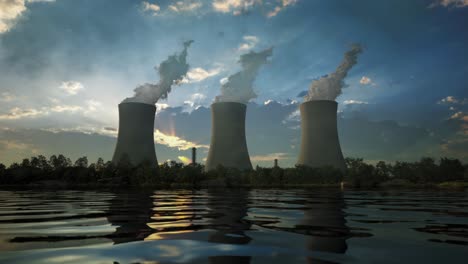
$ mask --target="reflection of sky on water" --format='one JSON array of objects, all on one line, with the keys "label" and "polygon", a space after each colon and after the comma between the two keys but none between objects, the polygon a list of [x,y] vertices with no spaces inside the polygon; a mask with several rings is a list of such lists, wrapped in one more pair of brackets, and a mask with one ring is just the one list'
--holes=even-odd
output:
[{"label": "reflection of sky on water", "polygon": [[368,192],[325,190],[241,190],[223,190],[132,192],[109,193],[101,192],[58,192],[53,194],[32,192],[0,192],[0,263],[7,263],[72,263],[112,262],[127,263],[150,261],[188,263],[292,263],[351,262],[395,263],[396,259],[390,256],[400,255],[404,261],[442,263],[450,256],[450,263],[464,263],[467,239],[468,198],[465,192]]}]

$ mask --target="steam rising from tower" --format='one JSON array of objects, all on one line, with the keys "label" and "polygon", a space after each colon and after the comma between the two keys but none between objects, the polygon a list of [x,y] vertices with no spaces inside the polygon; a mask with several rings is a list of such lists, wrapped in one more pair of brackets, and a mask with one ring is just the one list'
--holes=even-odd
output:
[{"label": "steam rising from tower", "polygon": [[188,71],[189,67],[186,61],[188,47],[193,43],[193,40],[183,42],[184,48],[180,54],[175,54],[170,56],[157,67],[155,67],[159,74],[160,78],[159,82],[156,84],[147,83],[134,89],[135,94],[132,98],[127,98],[123,101],[124,103],[133,102],[150,104],[154,104],[161,98],[166,99],[171,90],[173,84],[179,84]]},{"label": "steam rising from tower", "polygon": [[254,81],[261,66],[269,61],[266,60],[272,55],[272,47],[257,53],[252,51],[246,54],[241,55],[239,61],[242,67],[242,70],[228,77],[226,82],[223,83],[221,89],[221,95],[217,96],[214,103],[211,105],[212,117],[211,142],[206,164],[207,171],[215,169],[219,165],[231,168],[236,168],[241,170],[252,169],[252,166],[248,152],[245,134],[245,122],[247,103],[256,96],[252,86]]},{"label": "steam rising from tower", "polygon": [[342,89],[346,87],[344,81],[349,71],[357,62],[358,55],[363,51],[359,44],[354,44],[349,51],[345,53],[343,61],[334,72],[330,74],[313,81],[308,94],[304,98],[305,102],[300,105],[301,121],[301,148],[298,160],[298,164],[313,167],[331,166],[342,171],[346,169],[345,163],[340,146],[337,128],[337,105],[336,98],[342,93]]},{"label": "steam rising from tower", "polygon": [[216,97],[215,102],[237,102],[246,104],[252,99],[257,97],[253,89],[253,83],[261,66],[267,63],[269,58],[272,54],[273,49],[270,48],[257,53],[253,51],[240,56],[239,63],[241,64],[242,70],[228,77],[226,82],[223,83],[221,89],[221,95]]},{"label": "steam rising from tower", "polygon": [[113,158],[113,163],[118,164],[125,156],[132,165],[138,165],[144,162],[148,162],[153,166],[157,166],[157,162],[154,144],[154,122],[156,109],[155,104],[160,98],[165,99],[171,90],[173,84],[178,84],[183,79],[187,72],[189,67],[186,61],[187,54],[187,50],[193,41],[191,40],[184,43],[184,48],[180,54],[175,54],[170,56],[156,68],[161,78],[157,84],[145,84],[136,88],[134,97],[126,98],[119,106],[119,129],[117,143]]},{"label": "steam rising from tower", "polygon": [[334,101],[342,93],[342,89],[346,87],[344,81],[344,80],[347,75],[349,70],[357,63],[357,59],[358,55],[362,52],[362,47],[358,44],[353,44],[350,50],[345,53],[344,58],[342,62],[338,67],[335,72],[324,76],[318,79],[313,81],[310,87],[308,94],[304,97],[304,101],[321,100],[330,100]]}]

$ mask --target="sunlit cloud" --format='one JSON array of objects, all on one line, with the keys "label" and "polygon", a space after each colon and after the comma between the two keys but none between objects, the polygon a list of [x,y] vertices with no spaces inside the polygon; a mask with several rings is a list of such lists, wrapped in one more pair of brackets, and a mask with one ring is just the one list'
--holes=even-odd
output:
[{"label": "sunlit cloud", "polygon": [[359,82],[362,85],[367,86],[365,85],[377,86],[377,85],[371,78],[366,76],[362,76],[362,77]]},{"label": "sunlit cloud", "polygon": [[363,76],[360,80],[360,84],[366,85],[371,84],[372,81],[371,80],[369,77]]},{"label": "sunlit cloud", "polygon": [[80,82],[74,81],[64,81],[66,82],[62,82],[61,86],[59,88],[65,91],[67,94],[72,95],[76,95],[79,91],[84,89],[84,87]]},{"label": "sunlit cloud", "polygon": [[182,82],[183,83],[193,83],[200,82],[206,79],[217,75],[222,71],[221,67],[214,68],[209,70],[206,70],[200,67],[195,67],[197,68],[192,68],[187,74],[187,75]]},{"label": "sunlit cloud", "polygon": [[191,95],[189,100],[185,100],[184,103],[184,104],[189,106],[192,108],[200,106],[205,99],[207,98],[206,95],[199,93],[195,93]]},{"label": "sunlit cloud", "polygon": [[167,105],[169,104],[164,103],[156,103],[156,115],[160,113],[171,106]]},{"label": "sunlit cloud", "polygon": [[49,115],[53,113],[63,113],[65,112],[70,113],[74,113],[81,112],[84,114],[86,114],[97,111],[100,108],[101,104],[100,102],[93,100],[89,100],[85,102],[86,106],[70,105],[58,105],[43,107],[37,109],[33,108],[25,108],[15,107],[11,109],[8,113],[4,114],[0,114],[0,120],[15,120],[27,118],[36,118],[45,116]]},{"label": "sunlit cloud", "polygon": [[262,0],[214,0],[212,4],[213,10],[216,12],[227,13],[231,13],[234,15],[240,15],[248,11],[254,7],[255,5],[259,5],[262,4]]},{"label": "sunlit cloud", "polygon": [[153,15],[158,15],[160,11],[160,6],[155,3],[151,3],[147,1],[143,1],[142,3],[142,7],[143,11],[150,13]]},{"label": "sunlit cloud", "polygon": [[46,112],[42,110],[32,109],[22,109],[18,107],[16,107],[12,109],[6,114],[4,114],[0,115],[0,120],[13,120],[25,118],[33,118],[38,116],[42,116],[47,114]]},{"label": "sunlit cloud", "polygon": [[75,126],[77,127],[67,128],[43,128],[39,130],[50,132],[52,133],[73,132],[80,133],[89,135],[93,134],[97,134],[116,138],[118,134],[118,130],[116,128],[108,127],[102,127],[82,126]]},{"label": "sunlit cloud", "polygon": [[243,38],[244,42],[239,45],[238,51],[243,52],[249,51],[254,48],[256,47],[256,46],[259,42],[260,41],[258,37],[254,36],[244,36]]},{"label": "sunlit cloud", "polygon": [[466,121],[468,122],[468,115],[463,112],[459,111],[460,112],[457,112],[451,115],[449,119],[456,119]]},{"label": "sunlit cloud", "polygon": [[174,12],[180,13],[181,12],[192,12],[201,8],[203,5],[200,1],[194,0],[180,0],[182,1],[177,1],[174,3],[169,5],[168,8],[170,10]]},{"label": "sunlit cloud", "polygon": [[7,32],[13,27],[16,22],[16,19],[27,9],[25,5],[25,1],[23,0],[14,0],[12,1],[1,1],[0,4],[0,34],[3,33]]},{"label": "sunlit cloud", "polygon": [[157,128],[154,133],[154,138],[156,143],[167,146],[171,148],[176,148],[179,150],[186,150],[190,149],[194,147],[199,148],[209,148],[209,146],[208,145],[200,144],[183,139],[175,135],[169,135],[165,134],[159,130]]},{"label": "sunlit cloud", "polygon": [[27,10],[27,3],[48,2],[55,2],[55,0],[0,0],[0,34],[5,33],[12,29],[16,23],[18,18]]},{"label": "sunlit cloud", "polygon": [[454,96],[448,96],[442,99],[437,102],[439,104],[456,104],[463,105],[468,104],[468,98],[460,99],[459,99]]},{"label": "sunlit cloud", "polygon": [[275,6],[275,8],[271,11],[267,13],[267,17],[273,17],[277,15],[286,7],[292,5],[296,4],[299,1],[297,0],[282,0],[279,5]]},{"label": "sunlit cloud", "polygon": [[298,101],[294,100],[288,100],[285,102],[281,102],[271,99],[269,99],[263,102],[264,105],[268,105],[274,103],[276,103],[284,106],[287,105],[293,105],[298,103]]},{"label": "sunlit cloud", "polygon": [[360,105],[369,104],[368,102],[356,100],[346,100],[342,102],[344,103],[342,104],[348,105],[355,104]]}]

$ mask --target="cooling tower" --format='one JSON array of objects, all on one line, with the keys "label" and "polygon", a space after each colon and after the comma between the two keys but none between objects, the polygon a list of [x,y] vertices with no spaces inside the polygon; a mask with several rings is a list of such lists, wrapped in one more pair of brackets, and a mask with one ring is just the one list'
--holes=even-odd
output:
[{"label": "cooling tower", "polygon": [[119,129],[117,143],[113,158],[113,163],[117,164],[126,154],[133,165],[138,165],[144,162],[150,162],[152,166],[157,166],[157,161],[154,144],[154,137],[153,133],[154,129],[154,123],[156,108],[154,105],[139,103],[123,103],[119,104]]},{"label": "cooling tower", "polygon": [[236,168],[241,170],[252,169],[252,167],[248,152],[245,134],[245,124],[246,110],[247,106],[245,104],[234,102],[218,102],[211,105],[212,119],[211,140],[209,152],[207,157],[206,166],[207,171],[215,169],[219,165],[231,168]]},{"label": "cooling tower", "polygon": [[311,167],[316,167],[331,166],[344,171],[346,167],[339,142],[337,127],[337,105],[336,101],[322,100],[303,102],[300,106],[301,120],[301,148],[297,165],[303,165]]}]

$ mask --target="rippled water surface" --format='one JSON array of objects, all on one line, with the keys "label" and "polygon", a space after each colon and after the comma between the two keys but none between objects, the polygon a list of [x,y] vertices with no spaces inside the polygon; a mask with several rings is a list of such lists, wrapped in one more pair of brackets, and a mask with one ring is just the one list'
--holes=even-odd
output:
[{"label": "rippled water surface", "polygon": [[244,190],[204,190],[196,191],[178,190],[149,192],[59,191],[0,191],[0,263],[289,263],[468,263],[468,191],[344,191],[332,189],[278,190]]}]

